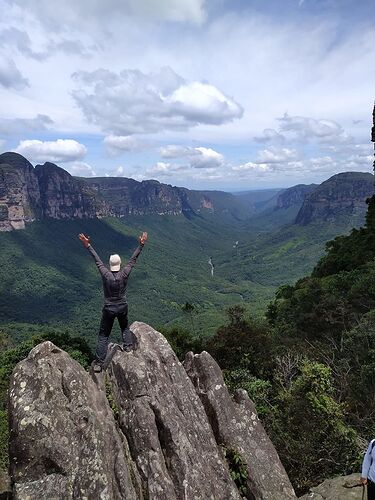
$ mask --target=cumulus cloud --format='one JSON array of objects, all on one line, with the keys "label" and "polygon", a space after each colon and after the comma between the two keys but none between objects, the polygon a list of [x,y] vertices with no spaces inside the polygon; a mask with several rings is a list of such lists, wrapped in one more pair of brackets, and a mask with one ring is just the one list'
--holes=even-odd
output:
[{"label": "cumulus cloud", "polygon": [[109,153],[114,155],[118,154],[122,152],[127,152],[136,151],[142,148],[139,143],[134,137],[130,136],[122,136],[110,135],[105,137],[103,141]]},{"label": "cumulus cloud", "polygon": [[131,135],[137,133],[149,133],[172,129],[184,130],[200,124],[209,124],[220,125],[241,117],[243,113],[242,107],[211,84],[199,82],[187,82],[168,67],[163,67],[156,73],[145,74],[138,70],[124,70],[118,74],[104,69],[99,69],[93,72],[77,72],[72,75],[79,88],[73,91],[73,96],[86,117],[91,122],[100,125],[104,130],[116,135]]},{"label": "cumulus cloud", "polygon": [[20,141],[20,142],[15,151],[21,154],[27,158],[35,162],[43,162],[47,161],[54,162],[66,162],[83,159],[87,151],[86,147],[75,140],[65,139],[59,139],[55,141],[26,140]]},{"label": "cumulus cloud", "polygon": [[3,56],[0,56],[0,86],[1,86],[7,89],[22,90],[29,86],[29,83],[27,79],[23,77],[13,60]]},{"label": "cumulus cloud", "polygon": [[39,114],[33,118],[13,118],[15,119],[0,118],[0,133],[9,135],[27,131],[33,131],[37,132],[49,129],[54,122],[50,117],[46,115]]},{"label": "cumulus cloud", "polygon": [[283,148],[279,149],[272,147],[258,152],[257,159],[255,163],[281,163],[293,161],[297,160],[299,158],[299,154],[296,149]]},{"label": "cumulus cloud", "polygon": [[160,153],[162,157],[168,159],[187,158],[190,167],[195,168],[216,168],[224,165],[225,159],[223,155],[210,148],[202,147],[190,147],[178,145],[171,145],[160,148]]},{"label": "cumulus cloud", "polygon": [[280,131],[285,133],[292,132],[296,138],[306,141],[313,139],[317,139],[321,142],[347,142],[351,140],[350,135],[346,133],[342,126],[335,121],[323,119],[315,119],[310,117],[296,116],[291,116],[285,113],[283,117],[277,118],[280,123]]},{"label": "cumulus cloud", "polygon": [[169,177],[174,175],[177,173],[185,172],[190,168],[186,165],[182,165],[173,163],[163,162],[157,162],[154,166],[146,170],[146,174],[149,176],[158,176]]},{"label": "cumulus cloud", "polygon": [[64,166],[64,167],[71,175],[75,176],[90,177],[94,177],[97,175],[96,172],[93,167],[89,164],[85,162],[79,161],[73,161]]}]

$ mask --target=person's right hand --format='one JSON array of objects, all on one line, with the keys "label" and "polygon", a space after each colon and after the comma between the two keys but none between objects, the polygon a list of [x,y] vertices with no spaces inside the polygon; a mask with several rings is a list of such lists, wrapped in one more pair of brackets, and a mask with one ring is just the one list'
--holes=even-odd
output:
[{"label": "person's right hand", "polygon": [[82,241],[83,245],[87,248],[89,246],[90,242],[90,237],[86,237],[85,234],[81,233],[78,236],[81,241]]},{"label": "person's right hand", "polygon": [[143,232],[141,236],[139,238],[140,244],[143,245],[147,241],[148,237],[147,232]]},{"label": "person's right hand", "polygon": [[361,477],[360,479],[360,483],[363,485],[367,485],[368,482],[367,478],[365,478]]}]

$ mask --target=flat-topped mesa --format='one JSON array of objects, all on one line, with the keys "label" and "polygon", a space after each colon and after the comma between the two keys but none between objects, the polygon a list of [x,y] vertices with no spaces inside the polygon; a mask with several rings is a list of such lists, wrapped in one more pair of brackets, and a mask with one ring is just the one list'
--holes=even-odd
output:
[{"label": "flat-topped mesa", "polygon": [[[136,350],[130,353],[116,352],[106,374],[100,374],[95,383],[77,362],[50,342],[41,343],[31,351],[28,357],[16,366],[12,376],[9,395],[11,475],[14,482],[14,498],[65,499],[81,498],[167,500],[240,500],[243,496],[234,482],[224,452],[237,452],[246,462],[249,477],[245,497],[252,500],[275,500],[296,498],[289,481],[274,449],[257,417],[253,405],[243,390],[234,403],[224,385],[219,367],[207,353],[197,356],[189,355],[186,363],[188,373],[179,361],[164,337],[148,325],[136,322],[131,327],[136,339]],[[231,409],[233,422],[227,434],[212,421],[229,421]],[[207,397],[216,413],[211,413],[202,396],[206,386],[209,391]],[[276,480],[270,478],[271,470]]]},{"label": "flat-topped mesa", "polygon": [[9,152],[0,155],[0,231],[9,231],[13,229],[24,229],[26,223],[47,218],[53,219],[98,218],[109,216],[117,217],[153,215],[163,216],[168,215],[185,215],[190,216],[195,213],[212,213],[216,215],[244,219],[249,215],[246,208],[233,194],[217,191],[195,191],[161,183],[156,180],[146,180],[141,182],[123,177],[81,178],[72,176],[66,171],[53,163],[47,162],[34,168],[24,157],[17,153]]}]

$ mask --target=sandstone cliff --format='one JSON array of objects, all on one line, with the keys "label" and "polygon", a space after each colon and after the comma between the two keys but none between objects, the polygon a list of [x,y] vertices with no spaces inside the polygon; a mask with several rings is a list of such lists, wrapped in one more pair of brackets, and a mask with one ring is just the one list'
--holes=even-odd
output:
[{"label": "sandstone cliff", "polygon": [[[49,342],[41,343],[31,351],[28,357],[17,365],[12,376],[9,395],[10,429],[10,466],[14,499],[75,499],[226,500],[242,498],[276,500],[296,498],[275,450],[260,423],[253,405],[243,390],[233,400],[225,387],[220,370],[208,352],[197,355],[189,354],[184,366],[180,363],[164,337],[144,323],[133,323],[132,328],[137,340],[137,350],[131,353],[116,352],[106,374],[92,377],[63,351]],[[236,453],[246,470],[245,484],[241,486],[233,481],[227,459],[229,453]]]},{"label": "sandstone cliff", "polygon": [[306,185],[304,184],[300,184],[287,189],[278,195],[276,203],[275,210],[282,209],[286,209],[297,205],[301,206],[304,201],[306,196],[318,186],[315,184]]},{"label": "sandstone cliff", "polygon": [[348,218],[352,218],[355,223],[363,223],[367,209],[366,200],[374,194],[374,179],[371,173],[345,172],[333,176],[314,189],[311,193],[307,195],[299,212],[296,219],[296,224],[306,225],[312,222],[319,222],[324,221],[333,223],[341,219]]},{"label": "sandstone cliff", "polygon": [[67,171],[52,163],[47,162],[34,168],[24,157],[16,153],[9,152],[0,155],[0,231],[25,228],[25,223],[46,218],[60,219],[83,218],[92,218],[108,216],[121,217],[137,215],[187,215],[204,213],[243,219],[248,216],[248,210],[242,202],[232,194],[218,191],[211,192],[190,190],[161,183],[155,180],[150,180],[139,182],[133,179],[123,178],[80,178],[71,176]]}]

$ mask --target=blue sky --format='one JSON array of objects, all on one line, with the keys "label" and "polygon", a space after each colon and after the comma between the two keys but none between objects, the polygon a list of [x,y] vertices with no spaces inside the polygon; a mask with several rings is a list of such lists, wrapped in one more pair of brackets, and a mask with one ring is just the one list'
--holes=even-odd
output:
[{"label": "blue sky", "polygon": [[169,184],[208,189],[253,189],[290,186],[299,183],[321,182],[336,173],[344,171],[371,171],[373,150],[370,141],[371,115],[375,92],[375,8],[372,0],[169,0],[68,0],[59,3],[48,0],[0,0],[1,16],[0,27],[0,143],[2,151],[11,150],[20,152],[34,164],[53,161],[75,175],[132,177],[138,180],[153,178]]}]

